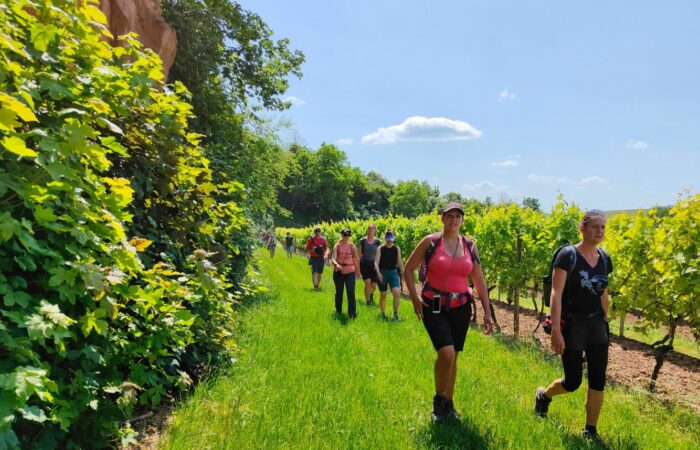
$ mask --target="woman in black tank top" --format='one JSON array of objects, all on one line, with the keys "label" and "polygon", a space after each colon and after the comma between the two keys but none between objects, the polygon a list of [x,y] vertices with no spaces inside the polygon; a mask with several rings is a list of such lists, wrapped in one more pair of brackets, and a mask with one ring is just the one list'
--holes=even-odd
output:
[{"label": "woman in black tank top", "polygon": [[385,237],[385,244],[377,249],[375,260],[375,269],[379,282],[380,300],[379,304],[382,318],[386,320],[386,303],[387,291],[390,287],[393,297],[393,320],[400,321],[398,313],[400,302],[401,280],[399,271],[403,272],[403,263],[401,257],[400,248],[394,244],[395,236],[391,230],[387,230]]}]

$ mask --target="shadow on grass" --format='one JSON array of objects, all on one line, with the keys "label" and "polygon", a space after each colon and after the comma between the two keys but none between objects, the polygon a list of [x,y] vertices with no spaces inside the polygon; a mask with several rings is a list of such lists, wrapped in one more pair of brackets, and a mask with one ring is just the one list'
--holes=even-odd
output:
[{"label": "shadow on grass", "polygon": [[617,437],[609,445],[603,440],[594,440],[586,439],[577,434],[568,433],[562,435],[562,441],[566,449],[596,449],[607,450],[615,448],[634,449],[639,449],[640,447],[638,443],[628,437]]},{"label": "shadow on grass", "polygon": [[463,418],[459,420],[450,420],[444,423],[438,424],[432,422],[417,433],[416,438],[418,447],[442,449],[484,449],[493,448],[488,439],[481,435],[476,425],[467,418]]},{"label": "shadow on grass", "polygon": [[334,312],[330,314],[331,320],[338,322],[340,326],[347,327],[350,320],[348,315],[343,313]]}]

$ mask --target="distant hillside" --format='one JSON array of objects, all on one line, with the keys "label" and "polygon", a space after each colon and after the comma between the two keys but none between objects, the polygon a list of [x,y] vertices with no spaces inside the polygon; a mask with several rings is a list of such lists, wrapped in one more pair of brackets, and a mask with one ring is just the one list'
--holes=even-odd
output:
[{"label": "distant hillside", "polygon": [[[640,209],[618,210],[609,210],[604,212],[607,218],[609,218],[619,214],[625,213],[628,215],[636,215],[640,211],[647,213],[651,208],[647,208],[645,209]],[[668,210],[674,205],[661,206],[657,205],[653,207],[657,210],[657,216],[664,216],[668,214]]]},{"label": "distant hillside", "polygon": [[645,212],[649,211],[649,208],[645,209],[640,209],[618,210],[609,210],[604,212],[606,217],[609,218],[619,214],[625,213],[628,215],[635,215],[640,211]]}]

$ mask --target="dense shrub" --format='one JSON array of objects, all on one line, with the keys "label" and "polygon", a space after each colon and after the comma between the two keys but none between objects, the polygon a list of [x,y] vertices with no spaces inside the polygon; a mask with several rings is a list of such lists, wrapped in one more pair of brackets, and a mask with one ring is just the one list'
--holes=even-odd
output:
[{"label": "dense shrub", "polygon": [[0,203],[0,448],[20,446],[53,447],[103,447],[138,405],[157,405],[170,391],[191,385],[194,369],[230,356],[234,293],[240,290],[241,275],[250,246],[243,214],[235,203],[218,200],[242,194],[241,184],[214,185],[208,163],[197,146],[199,136],[186,131],[190,107],[183,99],[188,94],[182,85],[164,86],[159,56],[142,48],[133,35],[119,37],[119,47],[108,46],[104,17],[94,2],[1,0],[0,9]]}]

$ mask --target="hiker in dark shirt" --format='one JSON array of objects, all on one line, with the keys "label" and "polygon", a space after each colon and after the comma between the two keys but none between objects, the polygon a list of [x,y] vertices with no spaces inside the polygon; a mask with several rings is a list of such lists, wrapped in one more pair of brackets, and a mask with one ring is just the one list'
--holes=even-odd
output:
[{"label": "hiker in dark shirt", "polygon": [[562,357],[564,377],[553,381],[547,388],[537,387],[535,398],[535,413],[543,417],[547,415],[549,405],[553,397],[575,391],[581,385],[583,370],[583,356],[585,351],[588,373],[588,389],[586,403],[586,423],[582,433],[582,437],[597,439],[597,423],[603,403],[608,357],[609,337],[608,314],[609,301],[608,290],[608,277],[613,269],[612,259],[597,246],[604,240],[606,220],[601,210],[588,210],[578,227],[583,239],[575,245],[562,248],[556,256],[552,277],[551,302],[551,316],[552,324],[551,341],[554,352]]},{"label": "hiker in dark shirt", "polygon": [[375,271],[379,281],[380,299],[379,303],[382,319],[386,319],[386,306],[387,290],[390,289],[393,297],[393,317],[394,321],[400,321],[398,310],[400,305],[401,277],[403,270],[403,265],[400,248],[394,244],[395,236],[391,230],[388,229],[384,237],[386,243],[377,249],[375,259]]},{"label": "hiker in dark shirt", "polygon": [[294,249],[294,238],[292,237],[290,232],[287,232],[285,238],[285,248],[288,258],[291,260]]},{"label": "hiker in dark shirt", "polygon": [[367,235],[359,240],[358,247],[361,273],[364,284],[364,293],[367,306],[373,304],[373,295],[377,288],[378,282],[377,273],[375,269],[375,258],[376,252],[382,241],[375,237],[376,227],[374,224],[369,224],[367,231]]}]

